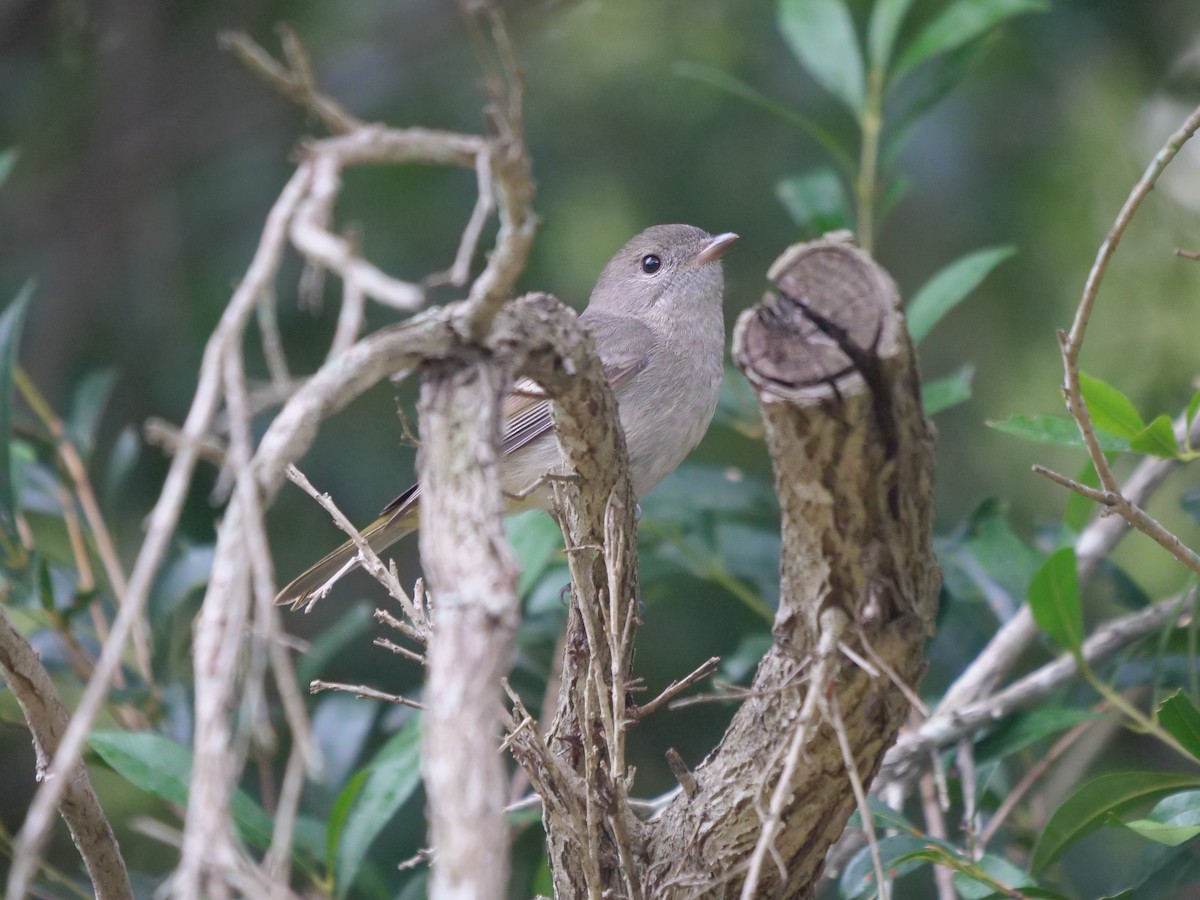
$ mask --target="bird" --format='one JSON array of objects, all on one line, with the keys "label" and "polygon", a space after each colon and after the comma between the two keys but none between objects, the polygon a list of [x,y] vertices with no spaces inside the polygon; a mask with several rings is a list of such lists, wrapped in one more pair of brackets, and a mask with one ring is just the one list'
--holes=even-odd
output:
[{"label": "bird", "polygon": [[[692,225],[667,224],[648,227],[621,247],[602,270],[579,321],[592,337],[605,374],[613,390],[626,441],[633,492],[640,498],[672,472],[702,439],[715,413],[724,369],[723,256],[739,237],[731,232],[712,235]],[[510,500],[510,513],[532,506],[549,507],[550,491],[527,492],[528,488],[561,465],[548,402],[531,383],[518,382],[503,403],[501,482],[507,496],[529,494],[523,501]],[[297,609],[326,594],[335,582],[359,564],[357,547],[347,541],[282,588],[274,602]],[[417,528],[421,485],[415,484],[395,498],[361,534],[375,552],[381,552]]]}]

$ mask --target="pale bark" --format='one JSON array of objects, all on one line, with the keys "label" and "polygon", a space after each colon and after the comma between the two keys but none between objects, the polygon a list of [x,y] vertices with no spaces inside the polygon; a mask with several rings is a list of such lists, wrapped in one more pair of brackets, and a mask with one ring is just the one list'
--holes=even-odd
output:
[{"label": "pale bark", "polygon": [[430,815],[430,835],[437,852],[430,888],[431,896],[442,899],[485,900],[507,896],[508,836],[504,810],[507,782],[503,758],[496,751],[501,725],[501,680],[510,667],[519,608],[516,586],[518,570],[505,538],[497,452],[501,401],[510,380],[501,366],[476,352],[428,366],[423,379],[420,408],[422,443],[420,468],[422,489],[420,547],[433,602],[436,625],[429,640],[422,762]]}]

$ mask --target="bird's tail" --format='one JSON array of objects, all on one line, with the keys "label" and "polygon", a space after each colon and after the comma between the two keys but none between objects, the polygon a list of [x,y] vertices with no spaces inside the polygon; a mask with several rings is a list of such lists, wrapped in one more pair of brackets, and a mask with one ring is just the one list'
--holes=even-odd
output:
[{"label": "bird's tail", "polygon": [[[291,582],[279,592],[274,601],[276,605],[289,606],[294,610],[309,604],[310,598],[319,599],[344,575],[360,565],[357,549],[352,542],[346,542],[331,552]],[[360,532],[374,552],[380,553],[416,529],[416,509],[401,509],[387,512]]]}]

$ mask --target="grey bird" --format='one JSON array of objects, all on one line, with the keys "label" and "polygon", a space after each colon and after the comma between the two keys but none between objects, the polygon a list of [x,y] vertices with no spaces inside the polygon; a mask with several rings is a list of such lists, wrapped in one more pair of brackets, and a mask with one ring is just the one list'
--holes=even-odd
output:
[{"label": "grey bird", "polygon": [[[604,267],[580,320],[592,336],[605,373],[617,399],[619,416],[626,438],[633,489],[640,498],[676,468],[704,436],[716,409],[723,370],[724,340],[722,256],[738,238],[733,232],[713,236],[694,226],[675,224],[649,227],[624,245]],[[519,383],[504,403],[502,482],[505,493],[515,496],[561,465],[552,425],[549,402]],[[342,576],[359,564],[356,547],[347,541],[287,585],[276,597],[276,603],[298,608],[323,595]],[[417,528],[420,486],[415,484],[391,502],[361,534],[378,554]],[[509,507],[513,510],[548,504],[549,492],[540,491]]]}]

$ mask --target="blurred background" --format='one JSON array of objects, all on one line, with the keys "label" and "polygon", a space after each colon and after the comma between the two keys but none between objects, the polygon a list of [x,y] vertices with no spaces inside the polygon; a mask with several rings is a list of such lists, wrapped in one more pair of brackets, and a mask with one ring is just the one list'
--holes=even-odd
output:
[{"label": "blurred background", "polygon": [[[0,197],[0,301],[7,303],[30,277],[37,283],[22,344],[22,362],[58,410],[95,400],[98,372],[113,372],[111,397],[98,429],[94,466],[121,549],[131,559],[166,466],[161,452],[136,440],[147,417],[183,420],[204,343],[254,251],[265,215],[289,173],[294,151],[318,127],[217,48],[221,31],[239,28],[276,51],[275,24],[289,22],[310,51],[321,87],[364,120],[474,131],[482,129],[480,75],[457,5],[439,0],[330,2],[0,0],[0,146],[20,154]],[[1010,244],[1018,250],[922,345],[922,368],[929,377],[973,367],[973,398],[938,417],[938,530],[950,536],[989,498],[1003,497],[1014,534],[1035,545],[1044,523],[1062,518],[1065,495],[1029,472],[1033,461],[1074,473],[1082,454],[1019,441],[984,424],[1013,414],[1061,412],[1056,329],[1068,326],[1096,248],[1150,157],[1200,99],[1200,5],[1193,0],[1055,0],[1049,12],[1016,18],[987,39],[960,87],[920,123],[896,164],[911,186],[880,227],[876,253],[907,296],[950,261],[978,248]],[[824,161],[823,151],[785,119],[686,75],[688,63],[722,70],[852,142],[852,120],[798,66],[777,29],[775,4],[698,0],[504,3],[527,78],[526,120],[543,226],[522,283],[581,307],[602,264],[632,234],[653,223],[678,221],[742,235],[726,263],[728,323],[762,296],[766,267],[800,232],[776,193],[779,181]],[[644,502],[645,612],[638,672],[657,687],[716,653],[749,666],[766,635],[760,602],[771,603],[777,545],[720,514],[734,508],[744,522],[770,521],[769,467],[761,442],[726,424],[713,428],[692,463]],[[1146,418],[1186,406],[1200,365],[1200,264],[1173,256],[1176,247],[1200,251],[1200,147],[1190,147],[1133,224],[1105,285],[1084,353],[1085,369],[1125,389]],[[338,224],[358,230],[367,255],[389,272],[414,279],[449,264],[475,195],[470,172],[384,167],[349,174]],[[413,461],[395,412],[397,391],[386,384],[327,424],[302,467],[354,517],[364,522],[409,483]],[[730,710],[710,704],[656,717],[639,730],[631,754],[645,795],[671,787],[662,752],[675,745],[693,765],[719,735]],[[277,573],[285,581],[339,540],[324,514],[288,485],[272,513]],[[295,259],[278,287],[281,325],[296,373],[319,363],[337,312],[333,286],[322,311],[298,307]],[[328,698],[323,714],[348,770],[396,725],[396,715],[346,698]],[[362,619],[358,638],[332,654],[324,676],[399,691],[418,678],[386,651],[369,646],[370,626]],[[0,822],[12,833],[31,791],[29,740],[5,702],[0,749]],[[1130,538],[1116,559],[1145,595],[1159,596],[1182,585],[1183,573],[1144,538]],[[200,470],[178,550],[201,568],[220,510],[210,502],[213,472]],[[297,634],[313,641],[376,593],[362,580],[294,624]],[[1189,469],[1151,509],[1195,547],[1200,532],[1177,501],[1197,480]],[[160,610],[183,635],[168,665],[186,668],[186,625],[199,596],[187,593]],[[551,559],[531,596],[531,620],[562,612]],[[555,631],[549,626],[522,644],[531,686],[548,659]],[[934,684],[970,649],[934,643]],[[397,834],[420,840],[420,808],[414,804]],[[914,28],[946,4],[918,0],[909,19]],[[713,539],[727,552],[721,571],[700,565]],[[151,845],[140,864],[151,873],[168,865]],[[401,551],[407,580],[417,574],[412,542]],[[186,712],[167,730],[186,741]],[[410,409],[415,387],[405,384],[397,397]],[[376,309],[372,326],[395,318]]]}]

